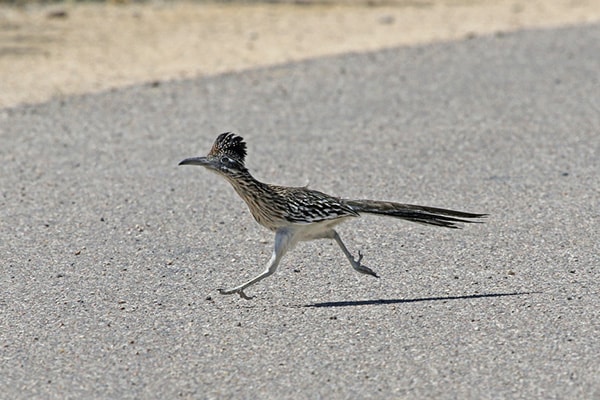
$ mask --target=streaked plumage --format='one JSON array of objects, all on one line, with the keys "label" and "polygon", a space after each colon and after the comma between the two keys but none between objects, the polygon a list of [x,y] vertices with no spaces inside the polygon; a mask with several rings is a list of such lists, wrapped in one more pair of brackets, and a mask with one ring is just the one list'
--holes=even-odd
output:
[{"label": "streaked plumage", "polygon": [[272,274],[276,269],[282,256],[299,241],[327,238],[336,240],[354,268],[359,272],[378,277],[373,271],[360,263],[362,256],[359,251],[359,257],[356,261],[348,251],[333,227],[349,218],[357,217],[364,213],[390,216],[418,223],[458,229],[457,223],[472,223],[471,218],[480,218],[486,215],[422,206],[382,201],[364,200],[350,200],[334,197],[321,192],[303,187],[288,187],[266,184],[255,179],[245,167],[246,144],[240,136],[227,132],[218,136],[206,157],[189,158],[182,161],[179,165],[201,165],[219,174],[229,181],[235,190],[246,203],[256,221],[261,225],[276,232],[274,253],[265,271],[255,278],[241,285],[228,290],[219,290],[223,294],[237,293],[242,297],[247,299],[244,289]]}]

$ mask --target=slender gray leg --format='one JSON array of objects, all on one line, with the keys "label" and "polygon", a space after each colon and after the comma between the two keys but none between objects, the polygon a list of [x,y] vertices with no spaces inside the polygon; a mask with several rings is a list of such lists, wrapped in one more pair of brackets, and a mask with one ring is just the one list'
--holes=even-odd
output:
[{"label": "slender gray leg", "polygon": [[358,258],[356,261],[353,257],[344,244],[339,235],[336,231],[332,229],[329,237],[334,239],[340,247],[350,262],[353,268],[357,271],[361,273],[371,275],[377,278],[379,277],[374,271],[360,263],[363,257],[363,256],[359,250],[358,254]]},{"label": "slender gray leg", "polygon": [[244,289],[264,279],[273,274],[276,270],[282,257],[286,253],[292,242],[293,236],[293,232],[287,229],[283,228],[278,230],[277,231],[275,237],[274,250],[271,258],[267,264],[265,270],[257,276],[241,285],[228,289],[219,289],[220,294],[227,295],[237,293],[243,298],[247,300],[253,299],[244,293]]}]

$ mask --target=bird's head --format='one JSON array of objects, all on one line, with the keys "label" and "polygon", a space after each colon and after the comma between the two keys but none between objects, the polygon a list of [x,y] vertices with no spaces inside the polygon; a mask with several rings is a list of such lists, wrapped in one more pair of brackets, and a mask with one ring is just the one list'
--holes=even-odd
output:
[{"label": "bird's head", "polygon": [[206,157],[194,157],[185,159],[178,164],[181,165],[198,165],[203,166],[215,172],[220,173],[226,176],[235,174],[246,171],[244,163],[246,154],[246,144],[242,137],[238,136],[231,132],[227,132],[219,135],[216,139],[210,151]]}]

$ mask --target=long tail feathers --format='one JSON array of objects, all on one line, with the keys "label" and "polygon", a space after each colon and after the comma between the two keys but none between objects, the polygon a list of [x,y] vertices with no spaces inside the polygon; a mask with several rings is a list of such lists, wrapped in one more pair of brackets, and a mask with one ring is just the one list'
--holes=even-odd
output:
[{"label": "long tail feathers", "polygon": [[407,204],[382,201],[364,200],[346,200],[346,204],[353,208],[357,213],[367,213],[394,217],[418,223],[438,226],[456,229],[461,227],[456,223],[480,223],[483,221],[474,221],[469,219],[476,218],[484,218],[488,214],[478,214],[438,208]]}]

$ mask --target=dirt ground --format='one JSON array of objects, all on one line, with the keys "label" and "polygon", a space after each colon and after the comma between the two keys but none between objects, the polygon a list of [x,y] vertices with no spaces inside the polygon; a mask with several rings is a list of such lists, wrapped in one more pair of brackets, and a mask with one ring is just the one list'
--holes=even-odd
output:
[{"label": "dirt ground", "polygon": [[0,6],[0,108],[45,101],[53,97],[97,91],[149,81],[197,77],[353,51],[362,51],[437,41],[445,41],[528,28],[550,27],[598,22],[600,18],[600,0],[431,0],[352,1],[312,3],[308,0],[297,4],[177,2],[118,3],[63,3],[48,5]]}]

